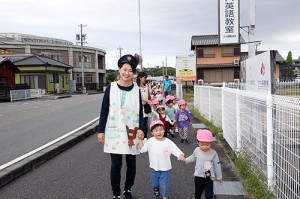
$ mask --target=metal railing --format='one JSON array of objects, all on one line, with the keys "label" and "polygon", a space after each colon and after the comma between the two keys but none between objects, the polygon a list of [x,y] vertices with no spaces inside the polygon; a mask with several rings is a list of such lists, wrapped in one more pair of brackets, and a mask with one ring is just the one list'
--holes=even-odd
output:
[{"label": "metal railing", "polygon": [[252,160],[252,165],[260,170],[268,181],[264,181],[268,185],[269,189],[273,191],[276,198],[287,198],[300,199],[300,98],[275,95],[264,93],[253,92],[223,87],[195,86],[194,91],[194,105],[197,110],[208,119],[223,129],[223,135],[226,140],[232,149],[246,153]]},{"label": "metal railing", "polygon": [[298,81],[290,81],[282,82],[284,81],[276,82],[276,94],[279,95],[285,95],[300,96],[300,81],[296,80]]},{"label": "metal railing", "polygon": [[24,89],[22,90],[10,90],[10,98],[12,103],[12,101],[21,100],[25,100],[35,98],[39,98],[43,95],[40,93],[42,93],[41,89]]}]

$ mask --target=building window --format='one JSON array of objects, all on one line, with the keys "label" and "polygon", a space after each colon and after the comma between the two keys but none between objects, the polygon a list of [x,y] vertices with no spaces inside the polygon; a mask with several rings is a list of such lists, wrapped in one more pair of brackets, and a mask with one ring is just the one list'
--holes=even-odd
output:
[{"label": "building window", "polygon": [[[92,61],[92,56],[89,54],[84,54],[83,57],[84,64],[84,68],[91,68],[92,64],[91,65]],[[76,53],[76,65],[78,65],[78,67],[81,67],[81,53]]]},{"label": "building window", "polygon": [[66,84],[69,84],[69,76],[67,75],[66,74],[65,79]]},{"label": "building window", "polygon": [[6,77],[0,77],[0,85],[6,85]]},{"label": "building window", "polygon": [[29,75],[22,75],[20,76],[21,82],[21,84],[27,84],[31,87],[29,88],[37,88],[39,87],[35,84],[38,82],[34,81],[37,79],[37,76]]},{"label": "building window", "polygon": [[80,75],[78,74],[77,73],[76,80],[78,82],[82,82],[82,79]]},{"label": "building window", "polygon": [[44,52],[41,52],[41,54],[55,60],[60,61],[62,62],[63,60],[63,58],[61,54],[59,53]]},{"label": "building window", "polygon": [[57,74],[49,74],[49,82],[52,83],[59,83],[59,75]]},{"label": "building window", "polygon": [[222,47],[221,49],[222,53],[222,57],[226,57],[239,56],[240,54],[240,48],[226,47]]},{"label": "building window", "polygon": [[197,58],[211,58],[215,57],[215,49],[213,48],[206,48],[202,49],[198,49],[197,52]]},{"label": "building window", "polygon": [[85,79],[85,83],[92,83],[92,75],[90,74],[85,74],[85,78],[83,79]]}]

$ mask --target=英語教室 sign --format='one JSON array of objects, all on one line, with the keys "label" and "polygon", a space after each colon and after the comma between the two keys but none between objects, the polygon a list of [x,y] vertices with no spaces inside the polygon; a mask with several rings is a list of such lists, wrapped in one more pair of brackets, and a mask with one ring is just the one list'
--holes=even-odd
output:
[{"label": "\u82f1\u8a9e\u6559\u5ba4 sign", "polygon": [[220,45],[225,44],[235,44],[239,43],[240,31],[239,10],[239,0],[219,0],[219,43]]}]

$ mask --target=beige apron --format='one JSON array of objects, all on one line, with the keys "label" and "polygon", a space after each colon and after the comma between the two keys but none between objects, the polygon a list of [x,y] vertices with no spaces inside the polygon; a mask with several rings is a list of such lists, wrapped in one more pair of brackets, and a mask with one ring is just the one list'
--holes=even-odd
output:
[{"label": "beige apron", "polygon": [[105,130],[105,137],[104,152],[108,153],[121,154],[130,154],[135,155],[140,153],[140,150],[136,133],[139,126],[139,110],[140,106],[139,101],[139,87],[135,83],[131,91],[124,91],[119,88],[116,82],[112,82],[110,90],[110,97],[109,112]]}]

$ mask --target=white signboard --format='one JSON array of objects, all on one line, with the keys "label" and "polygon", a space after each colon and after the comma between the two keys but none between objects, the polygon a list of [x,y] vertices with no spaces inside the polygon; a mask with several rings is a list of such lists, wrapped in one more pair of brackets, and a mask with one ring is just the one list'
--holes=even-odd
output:
[{"label": "white signboard", "polygon": [[239,0],[219,0],[219,43],[220,45],[225,44],[236,44],[240,42],[240,38],[239,40],[240,35],[239,28],[240,30],[239,13]]},{"label": "white signboard", "polygon": [[187,81],[196,81],[196,56],[193,54],[189,55],[186,55],[176,56],[176,80]]},{"label": "white signboard", "polygon": [[272,86],[272,79],[274,68],[276,66],[272,66],[274,62],[271,59],[271,55],[270,51],[268,51],[253,57],[252,57],[244,61],[245,63],[240,64],[242,65],[246,64],[246,90],[260,91],[264,92],[269,91],[271,92]]}]

